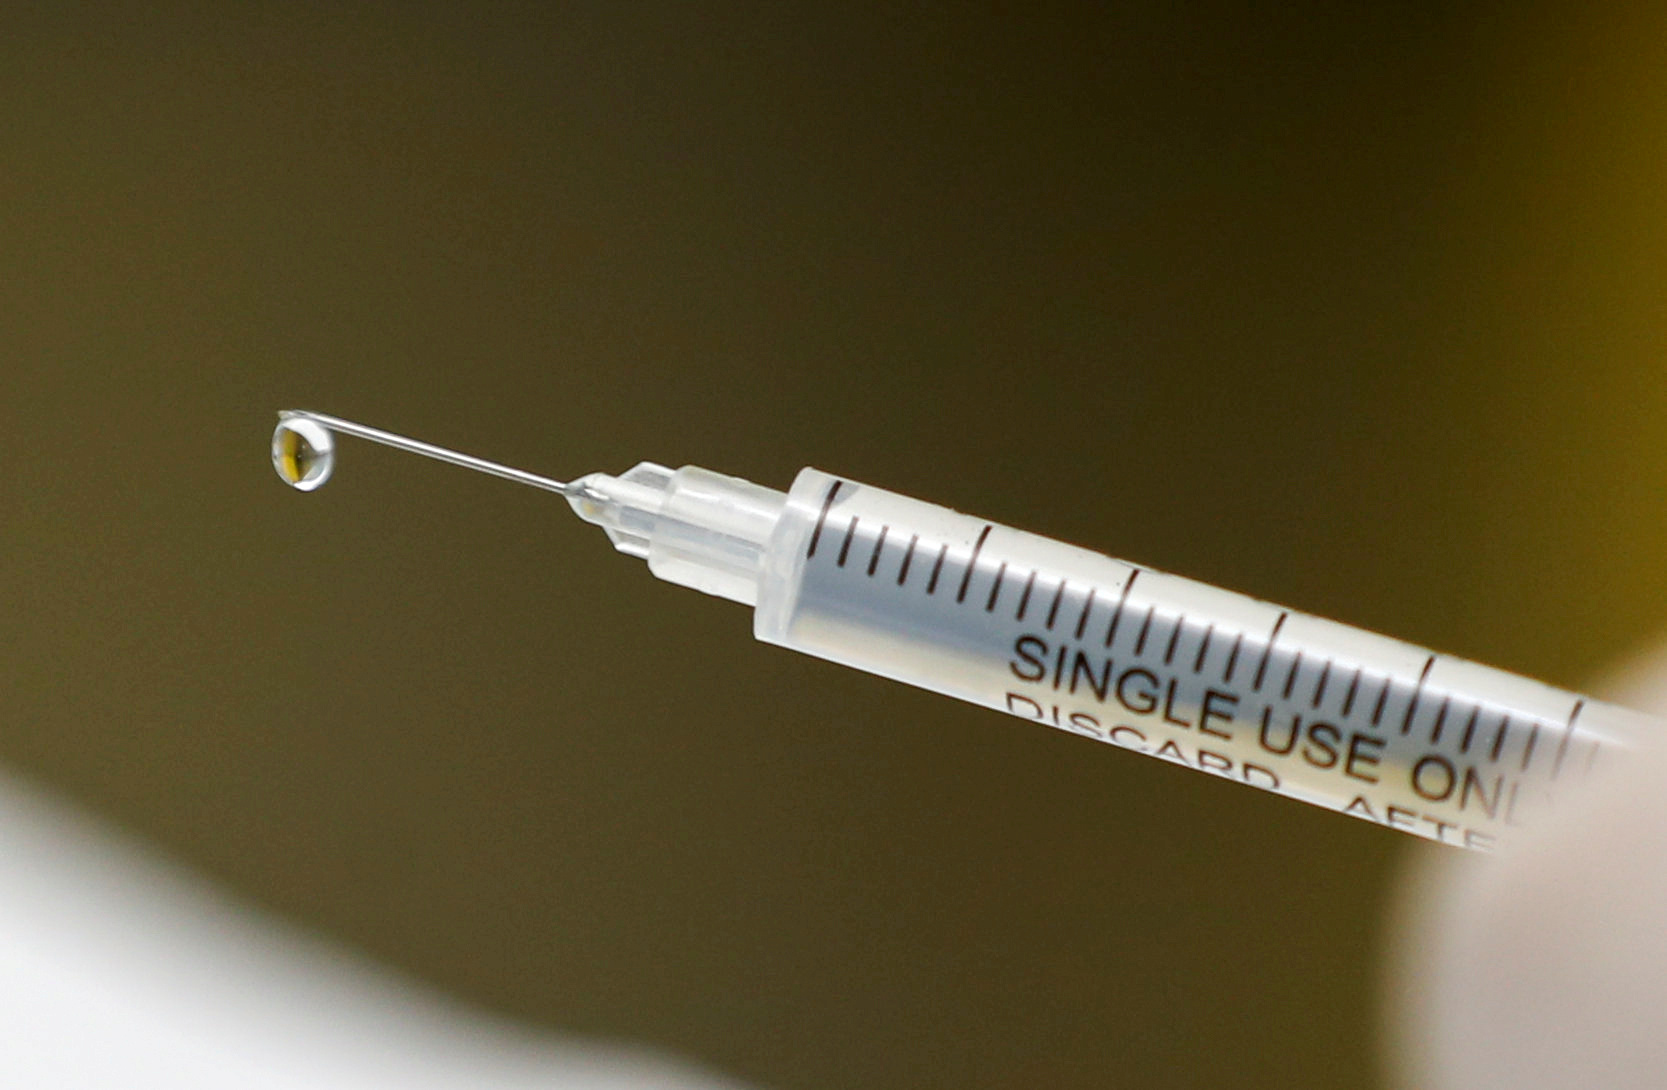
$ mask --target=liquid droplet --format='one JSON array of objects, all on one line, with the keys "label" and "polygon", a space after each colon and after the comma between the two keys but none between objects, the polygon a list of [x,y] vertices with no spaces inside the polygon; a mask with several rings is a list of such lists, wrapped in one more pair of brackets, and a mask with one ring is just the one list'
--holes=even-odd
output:
[{"label": "liquid droplet", "polygon": [[323,485],[330,477],[334,464],[334,441],[330,431],[315,421],[301,417],[281,420],[274,431],[271,450],[274,469],[284,482],[301,491],[312,491]]}]

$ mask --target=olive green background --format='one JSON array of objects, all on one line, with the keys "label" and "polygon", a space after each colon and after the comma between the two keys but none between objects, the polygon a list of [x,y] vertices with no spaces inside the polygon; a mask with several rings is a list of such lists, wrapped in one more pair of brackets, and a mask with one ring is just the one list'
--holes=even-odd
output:
[{"label": "olive green background", "polygon": [[1390,891],[1415,844],[1377,828],[754,643],[744,608],[657,582],[551,497],[350,440],[330,486],[304,497],[275,481],[265,451],[277,408],[336,413],[554,475],[692,462],[783,488],[807,464],[1570,685],[1653,635],[1667,614],[1667,305],[1667,22],[1595,7],[1273,12],[1272,6],[809,5],[209,4],[9,7],[0,22],[1,760],[148,838],[244,896],[476,1002],[550,1027],[662,1045],[771,1088],[1382,1086],[1375,1006]]}]

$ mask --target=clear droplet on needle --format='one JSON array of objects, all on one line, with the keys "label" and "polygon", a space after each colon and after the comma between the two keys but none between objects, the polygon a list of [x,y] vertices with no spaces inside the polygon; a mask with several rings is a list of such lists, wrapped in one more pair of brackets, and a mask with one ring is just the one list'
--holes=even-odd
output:
[{"label": "clear droplet on needle", "polygon": [[572,499],[578,494],[575,482],[562,482],[324,414],[295,410],[280,411],[272,443],[273,465],[280,478],[301,491],[312,491],[329,480],[335,461],[333,432],[353,436],[557,493]]},{"label": "clear droplet on needle", "polygon": [[301,491],[311,491],[323,485],[330,477],[334,464],[334,440],[328,429],[315,421],[304,417],[282,418],[273,434],[271,451],[274,468],[282,480]]}]

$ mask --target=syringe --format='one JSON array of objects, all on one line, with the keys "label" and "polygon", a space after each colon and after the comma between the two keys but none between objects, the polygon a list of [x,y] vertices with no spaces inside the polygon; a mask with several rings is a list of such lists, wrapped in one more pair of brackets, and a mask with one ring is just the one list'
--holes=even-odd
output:
[{"label": "syringe", "polygon": [[273,463],[286,483],[308,491],[327,480],[334,462],[333,430],[561,493],[581,518],[602,527],[619,551],[645,559],[658,578],[753,606],[756,638],[1445,843],[1486,850],[1615,750],[1643,744],[1662,728],[1653,718],[1522,677],[806,468],[785,493],[700,468],[641,463],[618,477],[601,474],[560,482],[318,413],[287,411],[273,436]]}]

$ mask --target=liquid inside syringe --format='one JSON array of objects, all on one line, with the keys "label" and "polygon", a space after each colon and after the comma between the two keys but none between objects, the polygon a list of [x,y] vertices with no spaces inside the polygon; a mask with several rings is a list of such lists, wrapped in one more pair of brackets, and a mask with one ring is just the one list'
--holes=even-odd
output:
[{"label": "liquid inside syringe", "polygon": [[643,558],[658,577],[753,606],[758,639],[1449,844],[1486,849],[1512,827],[1531,820],[1610,753],[1646,742],[1661,728],[1653,718],[1521,677],[806,468],[785,493],[695,467],[672,470],[646,462],[621,475],[555,481],[317,413],[287,413],[273,438],[274,463],[287,483],[307,489],[323,484],[334,461],[330,430],[351,434],[562,493],[581,517],[602,527],[620,551]]}]

